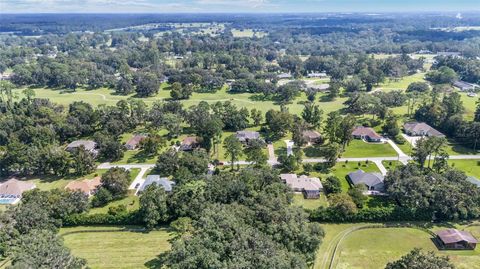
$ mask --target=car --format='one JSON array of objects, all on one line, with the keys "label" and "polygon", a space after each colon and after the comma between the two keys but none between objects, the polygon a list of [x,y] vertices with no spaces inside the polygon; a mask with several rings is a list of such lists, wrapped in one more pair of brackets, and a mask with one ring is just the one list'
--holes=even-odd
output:
[{"label": "car", "polygon": [[140,185],[140,183],[137,183],[134,188],[137,189]]}]

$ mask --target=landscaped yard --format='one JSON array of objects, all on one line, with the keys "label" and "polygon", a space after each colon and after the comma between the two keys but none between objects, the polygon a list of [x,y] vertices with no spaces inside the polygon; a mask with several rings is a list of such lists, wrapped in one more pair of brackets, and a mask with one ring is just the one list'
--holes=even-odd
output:
[{"label": "landscaped yard", "polygon": [[[438,251],[431,239],[431,235],[421,230],[410,228],[377,228],[358,230],[348,233],[353,227],[359,227],[368,225],[370,224],[322,224],[326,234],[324,241],[319,249],[314,266],[315,269],[327,269],[335,245],[340,241],[332,268],[357,269],[371,268],[372,269],[380,269],[385,267],[386,263],[396,260],[416,247],[422,248],[426,251],[434,251],[441,254],[450,256],[452,262],[460,269],[475,268],[480,262],[480,250],[470,251]],[[454,225],[458,228],[470,231],[473,235],[478,237],[480,234],[480,226],[471,226],[469,227]],[[434,226],[431,230],[434,231],[447,227]]]},{"label": "landscaped yard", "polygon": [[127,268],[153,268],[154,265],[158,265],[156,262],[156,257],[170,248],[169,240],[171,236],[166,229],[155,230],[148,233],[124,230],[122,227],[76,227],[74,228],[62,228],[60,232],[64,239],[65,245],[71,249],[74,255],[85,258],[91,268],[110,268],[114,269]]},{"label": "landscaped yard", "polygon": [[88,214],[97,214],[101,213],[104,214],[108,213],[109,208],[111,207],[115,207],[121,205],[125,205],[127,210],[127,211],[131,211],[136,210],[139,208],[139,197],[132,194],[123,199],[114,201],[109,203],[106,205],[102,207],[95,208],[91,208],[88,212]]},{"label": "landscaped yard", "polygon": [[361,140],[353,140],[346,148],[345,152],[343,153],[341,157],[349,158],[356,157],[380,157],[397,156],[396,151],[387,143],[367,143]]},{"label": "landscaped yard", "polygon": [[393,170],[402,166],[404,166],[402,165],[404,164],[399,161],[382,161],[382,163],[387,170]]},{"label": "landscaped yard", "polygon": [[300,206],[306,209],[308,209],[312,210],[317,208],[321,206],[325,206],[324,207],[328,206],[328,202],[326,197],[324,193],[321,193],[320,198],[318,199],[304,199],[303,194],[301,194],[296,193],[293,197],[293,205]]}]

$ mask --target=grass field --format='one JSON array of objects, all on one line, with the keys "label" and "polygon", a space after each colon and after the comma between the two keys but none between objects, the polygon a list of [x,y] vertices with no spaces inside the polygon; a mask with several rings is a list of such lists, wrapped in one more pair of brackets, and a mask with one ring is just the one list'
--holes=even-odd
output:
[{"label": "grass field", "polygon": [[110,207],[115,207],[121,205],[125,205],[127,209],[127,211],[131,211],[136,210],[139,208],[139,197],[134,195],[130,195],[125,198],[120,200],[113,201],[102,207],[95,208],[91,208],[88,212],[88,214],[107,214]]},{"label": "grass field", "polygon": [[267,35],[268,33],[261,31],[256,31],[252,29],[233,29],[231,30],[233,37],[240,38],[251,38],[256,37],[261,38]]},{"label": "grass field", "polygon": [[449,160],[448,162],[450,166],[454,167],[460,170],[465,172],[468,176],[472,176],[476,177],[480,179],[480,169],[479,160]]},{"label": "grass field", "polygon": [[379,157],[396,156],[397,154],[395,150],[387,143],[367,143],[361,140],[353,140],[346,148],[345,152],[341,156],[347,158],[354,157]]},{"label": "grass field", "polygon": [[113,268],[118,269],[125,268],[154,268],[156,257],[170,248],[169,240],[171,236],[165,228],[147,233],[124,230],[122,227],[76,227],[74,228],[62,228],[60,232],[64,239],[65,245],[71,249],[74,255],[85,258],[90,268]]},{"label": "grass field", "polygon": [[293,205],[300,206],[306,209],[310,209],[312,210],[322,206],[328,207],[328,202],[326,197],[324,193],[321,193],[320,198],[318,199],[304,199],[303,194],[301,194],[295,193],[293,199]]},{"label": "grass field", "polygon": [[[459,269],[476,268],[475,266],[480,264],[480,252],[478,249],[474,251],[438,251],[432,241],[430,234],[420,230],[411,228],[377,228],[351,231],[356,228],[371,224],[356,223],[358,224],[326,224],[322,225],[326,233],[324,240],[317,253],[314,269],[326,269],[332,256],[335,245],[339,242],[334,264],[332,268],[351,269],[380,269],[385,267],[386,263],[396,260],[410,251],[415,247],[419,247],[425,250],[434,251],[441,255],[446,255],[450,256],[451,260]],[[480,234],[480,226],[475,226],[467,227],[458,225],[454,225],[458,228],[467,230],[478,237]],[[434,231],[445,228],[444,227],[435,226],[430,229]]]}]

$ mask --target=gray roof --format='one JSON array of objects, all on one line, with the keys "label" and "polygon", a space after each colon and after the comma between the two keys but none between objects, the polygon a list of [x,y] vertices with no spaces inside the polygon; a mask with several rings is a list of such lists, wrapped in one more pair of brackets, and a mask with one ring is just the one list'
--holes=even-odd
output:
[{"label": "gray roof", "polygon": [[348,176],[353,184],[356,185],[360,184],[364,184],[371,187],[383,183],[383,176],[379,173],[366,173],[362,170],[360,169],[356,171],[349,173]]},{"label": "gray roof", "polygon": [[258,139],[260,138],[260,134],[258,132],[254,131],[237,131],[236,133],[236,137],[242,142],[247,140]]},{"label": "gray roof", "polygon": [[154,184],[161,186],[168,192],[172,191],[173,187],[175,184],[176,183],[167,179],[169,178],[162,178],[158,175],[148,175],[145,181],[139,189],[139,192],[144,191],[149,185]]},{"label": "gray roof", "polygon": [[313,177],[309,177],[305,175],[301,175],[299,178],[296,174],[281,174],[280,176],[283,181],[291,188],[294,190],[314,191],[318,191],[323,188],[323,186],[319,178]]},{"label": "gray roof", "polygon": [[479,85],[463,81],[459,80],[453,83],[454,86],[463,89],[472,89],[480,87]]},{"label": "gray roof", "polygon": [[409,133],[416,135],[440,136],[444,136],[443,134],[429,125],[423,122],[408,122],[404,124],[404,130]]},{"label": "gray roof", "polygon": [[0,195],[4,196],[9,195],[14,196],[18,198],[22,195],[22,193],[28,190],[34,189],[37,186],[31,182],[21,181],[17,179],[13,178],[0,184]]},{"label": "gray roof", "polygon": [[89,140],[76,140],[67,145],[67,150],[77,148],[81,146],[84,146],[85,150],[90,151],[94,150],[96,147],[96,142]]},{"label": "gray roof", "polygon": [[467,177],[467,181],[468,181],[473,184],[477,186],[478,187],[480,187],[480,180],[477,178],[472,176],[468,176],[470,177]]}]

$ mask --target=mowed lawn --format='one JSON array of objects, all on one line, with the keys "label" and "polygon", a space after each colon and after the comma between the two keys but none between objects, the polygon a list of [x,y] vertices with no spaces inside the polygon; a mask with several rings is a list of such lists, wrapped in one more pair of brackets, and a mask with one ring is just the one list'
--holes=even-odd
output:
[{"label": "mowed lawn", "polygon": [[[324,240],[318,251],[314,267],[316,269],[327,269],[332,256],[334,247],[339,243],[334,263],[332,268],[347,269],[383,269],[387,263],[398,259],[412,250],[413,248],[418,247],[426,251],[433,251],[440,255],[448,255],[453,263],[460,269],[477,268],[480,263],[480,250],[470,251],[438,251],[431,239],[431,235],[418,229],[410,228],[374,228],[351,231],[358,227],[366,226],[370,224],[323,224],[322,226],[326,233]],[[467,230],[478,237],[480,234],[480,226],[464,227],[460,226],[457,228]],[[436,231],[445,227],[434,226],[431,230]]]},{"label": "mowed lawn", "polygon": [[345,158],[362,157],[389,157],[397,155],[396,151],[387,143],[367,143],[361,140],[352,140],[346,148],[344,153],[340,156]]},{"label": "mowed lawn", "polygon": [[326,197],[324,193],[322,192],[319,199],[304,199],[304,198],[303,194],[295,193],[293,197],[293,205],[303,207],[304,209],[308,209],[311,210],[316,209],[321,206],[327,207],[328,206],[328,202]]},{"label": "mowed lawn", "polygon": [[480,160],[469,160],[463,159],[465,160],[450,160],[448,161],[449,165],[464,172],[469,176],[473,176],[476,177],[480,179]]},{"label": "mowed lawn", "polygon": [[[62,228],[60,232],[64,239],[65,245],[71,249],[73,254],[79,257],[86,259],[90,268],[110,268],[114,269],[141,268],[147,268],[146,263],[150,264],[154,264],[157,256],[162,253],[170,249],[170,244],[168,241],[171,237],[168,231],[164,229],[157,230],[147,233],[124,230],[120,227],[76,227],[74,228]],[[69,233],[79,231],[79,233]]]}]

